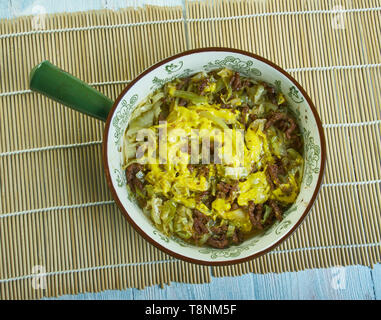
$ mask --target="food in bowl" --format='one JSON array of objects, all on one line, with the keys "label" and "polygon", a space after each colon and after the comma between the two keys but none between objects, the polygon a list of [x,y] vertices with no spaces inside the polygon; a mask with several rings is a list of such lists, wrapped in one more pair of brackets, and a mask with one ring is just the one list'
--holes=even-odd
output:
[{"label": "food in bowl", "polygon": [[144,213],[149,216],[157,229],[169,236],[174,236],[198,246],[208,246],[220,249],[239,244],[282,218],[282,214],[294,203],[299,193],[303,175],[303,141],[298,124],[282,92],[268,83],[251,79],[224,67],[210,72],[201,72],[191,76],[170,81],[147,97],[133,112],[123,138],[122,152],[128,187],[135,196]]}]

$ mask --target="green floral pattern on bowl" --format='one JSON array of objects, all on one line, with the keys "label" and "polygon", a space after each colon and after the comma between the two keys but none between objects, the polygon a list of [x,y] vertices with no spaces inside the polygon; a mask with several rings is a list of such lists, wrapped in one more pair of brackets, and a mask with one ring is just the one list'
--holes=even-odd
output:
[{"label": "green floral pattern on bowl", "polygon": [[303,129],[304,133],[303,135],[304,139],[305,166],[304,175],[306,183],[306,186],[310,186],[312,184],[314,176],[315,175],[319,174],[320,169],[319,167],[321,152],[319,145],[315,141],[314,137],[311,135],[311,131],[307,129]]},{"label": "green floral pattern on bowl", "polygon": [[248,251],[251,247],[255,246],[259,241],[259,240],[255,238],[245,241],[244,245],[236,246],[232,246],[228,248],[224,249],[216,249],[208,247],[204,247],[204,248],[198,250],[199,253],[207,255],[213,260],[220,257],[227,258],[235,258],[240,256],[244,251]]},{"label": "green floral pattern on bowl", "polygon": [[252,60],[247,60],[232,56],[227,56],[222,59],[218,59],[213,61],[207,62],[209,63],[203,66],[205,71],[211,71],[217,69],[224,68],[226,67],[238,72],[243,75],[254,78],[261,76],[262,72],[258,69],[253,67],[254,63]]},{"label": "green floral pattern on bowl", "polygon": [[[169,77],[164,78],[160,78],[156,77],[152,80],[152,83],[151,90],[155,90],[161,87],[166,83],[170,82],[176,79],[177,78],[184,78],[189,76],[195,73],[195,71],[191,69],[186,69],[181,72],[182,73],[177,73]],[[177,70],[178,71],[180,71],[181,68]]]},{"label": "green floral pattern on bowl", "polygon": [[112,121],[112,124],[115,129],[114,137],[116,143],[120,143],[120,139],[124,132],[126,127],[127,127],[128,121],[132,112],[136,106],[136,103],[139,97],[136,93],[129,99],[129,103],[125,98],[121,102],[121,107],[118,112],[117,111]]}]

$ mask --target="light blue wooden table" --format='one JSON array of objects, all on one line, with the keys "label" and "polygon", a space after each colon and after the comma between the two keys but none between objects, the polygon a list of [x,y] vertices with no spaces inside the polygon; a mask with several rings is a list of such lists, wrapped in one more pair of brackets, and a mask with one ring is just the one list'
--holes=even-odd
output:
[{"label": "light blue wooden table", "polygon": [[[215,299],[227,300],[232,299],[381,299],[381,263],[371,268],[363,266],[353,266],[342,268],[335,268],[303,271],[291,273],[258,275],[254,273],[238,277],[212,278],[212,283],[196,285],[192,284],[173,283],[163,289],[158,286],[149,287],[143,290],[131,289],[120,291],[107,291],[100,293],[91,293],[58,297],[58,299],[97,299],[101,300],[108,299],[198,299],[202,300]],[[45,13],[77,11],[106,8],[115,9],[123,6],[136,5],[139,1],[129,0],[34,0],[0,0],[0,18],[13,18],[21,15],[38,14],[42,7]],[[145,0],[138,3],[146,3],[170,5],[182,5],[183,0],[163,1]]]}]

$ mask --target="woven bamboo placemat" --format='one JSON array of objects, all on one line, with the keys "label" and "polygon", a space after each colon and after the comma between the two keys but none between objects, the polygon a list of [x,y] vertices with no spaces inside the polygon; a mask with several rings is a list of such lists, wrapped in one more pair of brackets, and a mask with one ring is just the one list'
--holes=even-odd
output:
[{"label": "woven bamboo placemat", "polygon": [[[117,11],[98,11],[46,16],[42,30],[34,29],[35,17],[24,17],[13,20],[2,20],[0,25],[0,293],[2,299],[30,298],[146,286],[174,281],[193,283],[209,282],[211,276],[234,276],[249,272],[280,272],[341,265],[362,264],[370,266],[381,261],[380,207],[381,193],[381,105],[380,84],[381,66],[380,1],[272,1],[234,1],[185,2],[183,7],[148,7],[137,9],[130,8]],[[237,266],[210,268],[179,261],[161,252],[142,239],[124,219],[113,202],[105,181],[101,160],[101,141],[104,124],[67,108],[28,90],[28,75],[33,66],[46,59],[96,87],[114,100],[127,83],[148,66],[166,57],[185,50],[204,46],[225,46],[247,50],[266,57],[286,69],[301,83],[315,103],[324,124],[328,150],[328,160],[324,184],[313,210],[299,229],[277,249],[258,259]],[[35,272],[45,272],[46,289],[36,289]]]}]

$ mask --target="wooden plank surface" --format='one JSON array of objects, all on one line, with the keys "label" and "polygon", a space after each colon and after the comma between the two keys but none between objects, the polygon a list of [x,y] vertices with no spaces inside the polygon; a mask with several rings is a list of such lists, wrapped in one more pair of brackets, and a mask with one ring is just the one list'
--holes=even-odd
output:
[{"label": "wooden plank surface", "polygon": [[372,300],[381,298],[381,265],[379,264],[372,269],[362,266],[352,266],[340,269],[336,268],[312,270],[290,273],[260,275],[256,274],[249,274],[238,277],[212,278],[212,282],[208,284],[190,285],[178,283],[173,283],[163,289],[158,286],[149,287],[143,290],[131,289],[120,291],[107,291],[100,293],[83,294],[59,297],[58,299],[77,299],[81,300],[94,299],[100,300],[111,299],[125,299],[144,300],[151,299],[164,300],[168,299],[179,300],[187,299],[206,300],[214,299],[219,300],[260,300],[309,299],[350,300],[348,299]]},{"label": "wooden plank surface", "polygon": [[[157,286],[153,286],[143,290],[131,289],[120,291],[108,291],[100,293],[91,293],[72,296],[63,296],[58,299],[201,299],[205,300],[212,299],[349,299],[381,299],[381,265],[379,264],[372,269],[362,266],[352,266],[344,268],[335,268],[315,270],[310,270],[294,273],[272,274],[261,275],[255,274],[249,274],[238,277],[212,278],[212,282],[208,284],[193,285],[177,283],[173,283],[163,289]],[[103,8],[116,9],[125,6],[137,4],[137,1],[115,0],[64,0],[60,1],[52,0],[11,0],[7,1],[0,1],[0,18],[12,18],[23,15],[33,14],[42,8],[46,13],[90,10]],[[151,4],[181,5],[183,0],[165,1],[152,1],[144,1]],[[140,0],[139,4],[144,3]]]}]

